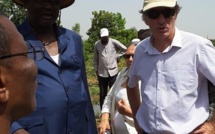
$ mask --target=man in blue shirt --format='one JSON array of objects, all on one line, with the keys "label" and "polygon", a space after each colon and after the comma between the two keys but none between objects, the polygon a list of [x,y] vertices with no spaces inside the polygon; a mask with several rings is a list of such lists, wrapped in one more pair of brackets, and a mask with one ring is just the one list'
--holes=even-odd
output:
[{"label": "man in blue shirt", "polygon": [[74,32],[56,25],[56,21],[59,13],[59,10],[67,7],[73,4],[75,0],[27,0],[23,1],[17,0],[12,0],[17,4],[27,9],[27,15],[26,19],[22,24],[18,26],[18,30],[23,36],[28,46],[37,46],[45,48],[45,56],[43,60],[35,62],[38,68],[38,74],[37,78],[38,82],[38,87],[36,92],[37,108],[32,114],[13,123],[11,129],[11,133],[21,133],[42,134],[96,134],[97,132],[94,114],[89,94],[87,82],[83,52],[83,47],[81,37]]}]

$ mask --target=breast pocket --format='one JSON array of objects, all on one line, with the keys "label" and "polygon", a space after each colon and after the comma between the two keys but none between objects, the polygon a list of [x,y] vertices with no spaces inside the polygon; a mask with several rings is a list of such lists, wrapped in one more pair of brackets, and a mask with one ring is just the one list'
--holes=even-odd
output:
[{"label": "breast pocket", "polygon": [[[81,80],[82,72],[81,67],[83,66],[82,63],[81,58],[76,55],[71,55],[73,56],[63,57],[62,66],[60,67],[60,71],[61,69],[63,73],[61,74],[63,75],[62,79],[67,82],[68,81],[72,81],[78,83],[76,84],[80,84]],[[68,79],[63,79],[66,78]]]},{"label": "breast pocket", "polygon": [[173,89],[182,90],[188,90],[188,89],[193,87],[194,85],[195,75],[193,67],[190,65],[175,65],[171,66],[169,74],[168,81],[172,82],[171,83],[171,85]]}]

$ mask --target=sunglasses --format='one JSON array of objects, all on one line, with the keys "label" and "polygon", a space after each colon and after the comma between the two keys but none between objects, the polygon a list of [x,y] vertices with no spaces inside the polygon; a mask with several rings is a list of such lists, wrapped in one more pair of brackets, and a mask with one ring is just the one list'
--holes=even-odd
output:
[{"label": "sunglasses", "polygon": [[169,18],[173,16],[174,16],[175,12],[175,9],[170,8],[166,8],[162,10],[160,10],[152,9],[146,12],[146,16],[147,14],[148,18],[153,19],[157,19],[160,15],[161,13],[165,18]]},{"label": "sunglasses", "polygon": [[126,59],[130,59],[131,55],[133,59],[134,55],[135,54],[125,54],[122,56]]}]

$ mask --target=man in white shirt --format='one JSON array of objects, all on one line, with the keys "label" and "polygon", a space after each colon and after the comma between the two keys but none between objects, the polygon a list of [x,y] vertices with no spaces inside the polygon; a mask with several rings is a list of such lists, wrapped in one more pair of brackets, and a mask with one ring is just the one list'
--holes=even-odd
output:
[{"label": "man in white shirt", "polygon": [[[207,121],[209,114],[209,106],[208,97],[207,78],[215,85],[215,49],[210,41],[202,37],[186,32],[182,31],[175,27],[175,22],[180,9],[179,5],[177,4],[176,0],[145,0],[142,11],[142,18],[151,30],[152,36],[144,40],[137,46],[133,61],[128,75],[129,79],[127,85],[128,97],[136,123],[136,129],[141,133],[158,134],[162,133],[167,134],[189,134],[187,133],[196,134],[213,134],[215,131],[215,117],[212,117],[210,121]],[[141,80],[141,89],[142,103],[140,103],[138,80]]]},{"label": "man in white shirt", "polygon": [[127,47],[123,45],[123,44],[116,40],[111,38],[109,38],[109,32],[107,28],[102,28],[100,31],[100,40],[95,43],[94,50],[94,60],[93,58],[94,65],[94,69],[96,73],[98,79],[100,91],[100,107],[102,110],[102,106],[105,98],[107,94],[108,88],[108,87],[111,88],[115,81],[118,73],[118,68],[117,61],[118,53],[126,51]]}]

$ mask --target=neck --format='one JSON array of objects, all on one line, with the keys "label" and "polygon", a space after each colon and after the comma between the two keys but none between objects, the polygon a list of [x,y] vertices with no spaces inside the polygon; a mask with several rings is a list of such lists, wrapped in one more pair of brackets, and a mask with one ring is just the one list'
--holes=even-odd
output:
[{"label": "neck", "polygon": [[53,42],[57,40],[56,30],[54,25],[48,26],[42,26],[31,24],[32,31],[33,31],[35,35],[45,46],[48,45]]},{"label": "neck", "polygon": [[50,26],[43,26],[31,25],[31,27],[35,33],[37,33],[39,35],[44,35],[48,34],[49,35],[51,33],[55,33],[55,29],[54,25]]},{"label": "neck", "polygon": [[41,24],[42,22],[41,23],[33,21],[35,20],[33,19],[32,19],[29,17],[27,17],[27,21],[28,21],[32,29],[38,34],[49,33],[54,31],[55,29],[55,23],[45,24]]},{"label": "neck", "polygon": [[162,39],[158,38],[153,38],[155,37],[151,36],[151,42],[154,48],[156,48],[159,52],[163,52],[166,48],[170,46],[174,37],[175,33],[174,31],[173,33],[169,35],[169,36],[165,38],[160,38]]},{"label": "neck", "polygon": [[11,121],[10,120],[5,118],[1,116],[0,117],[0,134],[10,134],[10,129]]}]

